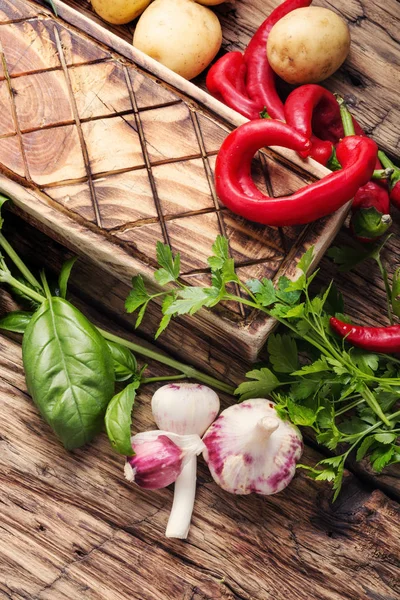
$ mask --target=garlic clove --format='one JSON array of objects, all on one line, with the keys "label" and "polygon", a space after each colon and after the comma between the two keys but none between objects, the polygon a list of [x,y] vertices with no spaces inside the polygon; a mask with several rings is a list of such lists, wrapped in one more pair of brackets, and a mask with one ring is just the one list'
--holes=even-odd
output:
[{"label": "garlic clove", "polygon": [[181,436],[163,431],[150,431],[137,434],[131,438],[132,446],[135,453],[133,457],[127,457],[124,469],[125,477],[143,488],[150,489],[158,489],[166,487],[176,480],[189,460],[202,452],[205,446],[198,435],[191,435]]},{"label": "garlic clove", "polygon": [[203,435],[206,430],[216,417],[219,411],[220,405],[218,395],[210,388],[202,384],[201,383],[173,383],[162,386],[154,393],[152,400],[152,410],[155,421],[157,425],[160,429],[180,434],[192,434]]},{"label": "garlic clove", "polygon": [[295,426],[279,417],[273,402],[263,399],[252,399],[230,407],[221,413],[217,420],[210,426],[203,438],[206,448],[203,453],[204,458],[216,483],[229,492],[236,494],[244,494],[255,493],[267,495],[277,493],[286,487],[294,476],[297,462],[301,456],[303,447],[301,434]]},{"label": "garlic clove", "polygon": [[[177,434],[195,434],[201,436],[217,416],[220,406],[218,395],[211,389],[204,385],[197,383],[178,383],[174,382],[161,387],[154,394],[152,400],[152,412],[157,425],[161,429],[173,432]],[[195,500],[197,461],[193,456],[185,466],[175,483],[174,498],[166,533],[167,537],[185,539],[188,533]]]}]

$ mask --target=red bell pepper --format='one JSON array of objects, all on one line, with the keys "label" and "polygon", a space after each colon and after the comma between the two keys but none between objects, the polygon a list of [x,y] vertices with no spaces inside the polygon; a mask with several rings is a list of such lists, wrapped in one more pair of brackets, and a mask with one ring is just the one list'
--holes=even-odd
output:
[{"label": "red bell pepper", "polygon": [[217,157],[215,173],[217,194],[225,206],[234,212],[250,220],[273,226],[286,226],[308,223],[333,212],[350,200],[361,186],[371,178],[375,165],[377,149],[376,143],[365,137],[355,136],[346,139],[353,142],[353,152],[348,152],[344,143],[340,142],[337,147],[338,160],[342,165],[342,170],[330,174],[321,180],[302,188],[291,196],[272,198],[265,195],[256,186],[251,175],[251,164],[254,154],[263,146],[281,146],[304,153],[310,152],[311,144],[309,139],[286,124],[276,120],[252,121],[241,126],[232,132],[224,141]]}]

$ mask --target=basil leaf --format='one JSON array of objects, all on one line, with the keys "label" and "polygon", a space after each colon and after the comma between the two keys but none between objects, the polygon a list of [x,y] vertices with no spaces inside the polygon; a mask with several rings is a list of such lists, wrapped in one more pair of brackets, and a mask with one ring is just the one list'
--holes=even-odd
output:
[{"label": "basil leaf", "polygon": [[91,441],[102,428],[106,408],[114,392],[114,378],[112,358],[105,341],[95,327],[88,321],[84,315],[64,299],[57,297],[49,297],[34,314],[25,332],[22,348],[27,387],[36,405],[65,447],[70,450],[81,446]]},{"label": "basil leaf", "polygon": [[137,371],[137,364],[135,356],[126,348],[120,344],[109,341],[106,341],[107,344],[112,356],[114,365],[115,380],[119,382],[125,381],[135,375]]},{"label": "basil leaf", "polygon": [[128,385],[118,394],[113,397],[108,406],[105,417],[105,422],[107,434],[114,450],[119,453],[128,456],[133,456],[133,451],[130,439],[131,437],[131,415],[136,395],[136,391],[140,385],[140,381],[136,380]]},{"label": "basil leaf", "polygon": [[9,313],[0,319],[0,329],[13,332],[20,333],[24,333],[32,317],[32,313],[23,311],[15,311]]},{"label": "basil leaf", "polygon": [[67,286],[71,271],[78,257],[73,257],[63,263],[58,282],[60,294],[61,298],[66,298]]}]

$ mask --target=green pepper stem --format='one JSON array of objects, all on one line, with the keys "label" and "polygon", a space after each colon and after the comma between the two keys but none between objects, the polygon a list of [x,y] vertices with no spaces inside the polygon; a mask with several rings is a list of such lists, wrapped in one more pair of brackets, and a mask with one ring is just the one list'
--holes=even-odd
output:
[{"label": "green pepper stem", "polygon": [[372,179],[378,180],[382,180],[389,179],[395,170],[392,168],[386,168],[384,169],[380,169],[374,170],[372,177]]},{"label": "green pepper stem", "polygon": [[378,150],[378,158],[384,167],[392,170],[392,172],[400,171],[400,168],[396,166],[382,150]]},{"label": "green pepper stem", "polygon": [[350,113],[344,100],[341,96],[337,95],[336,94],[336,98],[339,105],[341,118],[343,126],[344,132],[345,137],[350,136],[355,136],[355,130],[353,121],[351,113]]},{"label": "green pepper stem", "polygon": [[6,239],[2,233],[0,233],[0,245],[21,273],[25,278],[32,286],[36,288],[41,289],[41,285],[21,259]]}]

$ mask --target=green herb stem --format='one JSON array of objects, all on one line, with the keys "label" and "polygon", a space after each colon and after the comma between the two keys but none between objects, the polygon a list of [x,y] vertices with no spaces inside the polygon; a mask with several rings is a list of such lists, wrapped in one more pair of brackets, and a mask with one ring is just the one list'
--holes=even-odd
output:
[{"label": "green herb stem", "polygon": [[338,416],[352,409],[365,402],[365,399],[363,398],[347,405],[341,409],[337,411],[335,411],[335,416]]},{"label": "green herb stem", "polygon": [[391,426],[390,420],[388,418],[384,413],[381,408],[379,404],[371,390],[365,385],[364,388],[360,393],[368,405],[375,413],[382,422],[387,426]]},{"label": "green herb stem", "polygon": [[0,271],[0,281],[8,284],[15,288],[19,289],[22,292],[27,296],[31,298],[37,302],[42,303],[47,299],[38,292],[27,286],[15,278],[8,272]]},{"label": "green herb stem", "polygon": [[168,376],[154,377],[141,379],[140,383],[143,385],[157,382],[168,381],[172,381],[184,379],[186,378],[186,374],[180,374],[182,375]]},{"label": "green herb stem", "polygon": [[41,285],[15,251],[7,240],[1,232],[0,235],[0,245],[21,273],[25,278],[32,286],[36,288],[41,289]]},{"label": "green herb stem", "polygon": [[105,339],[120,344],[141,355],[171,367],[179,371],[188,378],[192,378],[202,382],[228,394],[233,395],[235,389],[231,386],[222,382],[215,378],[207,375],[190,366],[169,357],[159,352],[144,347],[113,334],[100,328],[98,329]]},{"label": "green herb stem", "polygon": [[385,268],[382,263],[380,256],[378,254],[375,258],[384,282],[386,294],[387,311],[389,319],[391,325],[393,325],[392,300],[391,288],[389,283],[387,270]]}]

